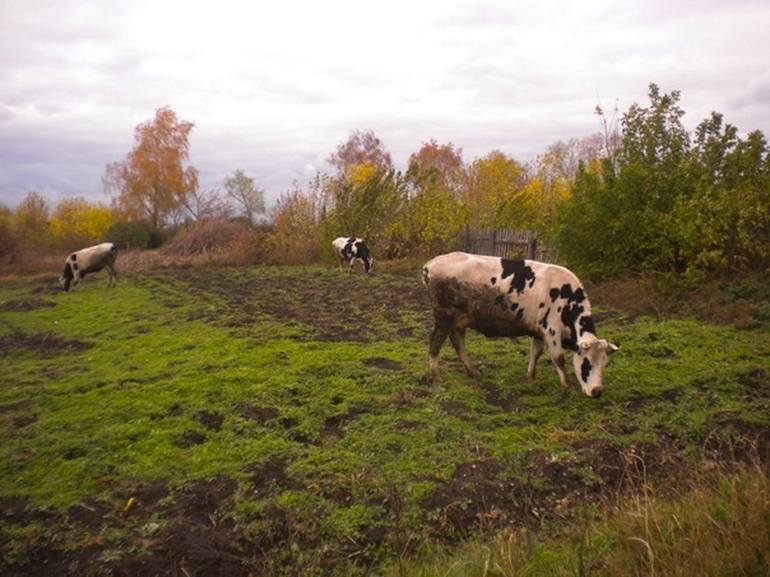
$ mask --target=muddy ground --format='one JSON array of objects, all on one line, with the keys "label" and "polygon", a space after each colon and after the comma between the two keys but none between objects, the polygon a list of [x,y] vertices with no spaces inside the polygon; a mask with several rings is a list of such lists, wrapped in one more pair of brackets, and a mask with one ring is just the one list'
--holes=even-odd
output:
[{"label": "muddy ground", "polygon": [[[558,457],[542,448],[528,451],[514,468],[480,449],[476,458],[456,464],[450,477],[437,483],[437,488],[410,510],[405,487],[376,485],[365,495],[342,482],[325,486],[320,481],[291,472],[288,457],[255,464],[243,463],[247,481],[218,476],[169,487],[165,482],[114,486],[112,500],[86,501],[63,511],[40,509],[30,499],[0,496],[0,524],[8,530],[0,534],[0,547],[6,555],[0,570],[7,576],[96,575],[250,576],[280,574],[332,573],[354,564],[362,574],[388,556],[406,554],[412,546],[404,534],[453,544],[480,531],[494,531],[507,526],[524,526],[544,531],[570,519],[588,503],[608,503],[624,492],[637,490],[645,483],[679,485],[693,475],[692,445],[662,429],[653,442],[622,442],[635,431],[633,422],[620,424],[603,439],[575,440],[568,455]],[[344,277],[285,274],[270,268],[256,279],[235,269],[190,269],[157,274],[135,282],[167,284],[174,289],[158,293],[169,309],[183,308],[191,299],[202,305],[182,313],[190,319],[230,328],[251,327],[267,319],[296,328],[292,337],[304,341],[333,342],[395,341],[425,337],[429,328],[429,305],[426,292],[416,279],[397,276],[380,278],[365,291],[352,291],[358,285]],[[311,513],[303,516],[280,500],[271,500],[256,521],[233,516],[233,503],[246,498],[265,499],[285,491],[319,493],[325,500],[347,506],[360,502],[381,511],[380,518],[361,527],[359,538],[331,542]],[[698,458],[719,467],[770,462],[770,429],[726,417],[719,433],[701,439]],[[243,419],[286,432],[299,445],[340,442],[352,426],[376,408],[356,405],[324,419],[317,437],[304,437],[296,419],[285,415],[285,407],[240,403],[234,411]],[[25,351],[43,359],[87,351],[92,343],[45,333],[0,335],[0,358]],[[514,393],[487,380],[467,384],[478,388],[490,413],[527,413],[530,407]],[[230,415],[208,408],[191,416],[200,427],[184,431],[175,441],[182,449],[199,445],[221,429]],[[33,314],[35,310],[56,306],[43,288],[34,284],[27,295],[5,302],[0,310]],[[393,393],[388,402],[391,406],[408,408],[432,398],[435,393],[423,380],[416,380],[407,388]],[[740,377],[752,396],[765,400],[770,392],[770,378],[764,368],[754,368]],[[473,421],[475,409],[461,399],[442,399],[437,405],[444,413],[462,421]],[[396,374],[406,368],[397,360],[371,355],[360,359],[361,367]],[[16,428],[32,424],[21,413],[34,412],[34,400],[25,405],[0,405],[0,412],[14,413]],[[391,426],[397,433],[425,430],[426,423],[403,417]],[[665,362],[675,358],[675,352],[663,343],[652,343],[650,356]],[[65,549],[57,536],[62,531],[79,536],[74,550],[70,538]],[[644,410],[648,399],[628,402],[629,414]],[[177,416],[183,409],[171,405],[165,416]],[[131,504],[120,500],[126,494],[133,495]],[[120,546],[110,539],[120,533]],[[607,320],[616,312],[605,311]],[[556,402],[569,403],[568,396]]]}]

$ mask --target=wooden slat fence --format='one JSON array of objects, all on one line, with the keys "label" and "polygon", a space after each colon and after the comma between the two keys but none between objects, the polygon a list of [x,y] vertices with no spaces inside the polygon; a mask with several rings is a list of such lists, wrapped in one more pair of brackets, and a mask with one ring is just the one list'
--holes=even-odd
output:
[{"label": "wooden slat fence", "polygon": [[555,262],[557,253],[551,248],[538,241],[537,234],[530,231],[518,231],[510,229],[473,229],[466,227],[462,237],[463,250],[470,253],[509,258],[513,257],[533,259],[545,262]]}]

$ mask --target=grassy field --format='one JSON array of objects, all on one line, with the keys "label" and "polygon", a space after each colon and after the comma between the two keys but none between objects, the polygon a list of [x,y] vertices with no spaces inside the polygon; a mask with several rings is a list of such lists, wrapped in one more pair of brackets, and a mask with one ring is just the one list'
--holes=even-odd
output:
[{"label": "grassy field", "polygon": [[427,337],[431,326],[429,305],[418,275],[347,275],[322,267],[186,269],[125,276],[114,290],[98,277],[68,295],[59,292],[52,277],[0,281],[0,575],[260,575],[365,574],[382,570],[424,572],[416,566],[427,550],[462,548],[472,541],[523,529],[543,539],[556,538],[623,492],[653,486],[664,493],[699,471],[751,461],[767,463],[770,440],[770,324],[763,318],[738,326],[606,309],[593,297],[599,335],[622,345],[605,372],[605,394],[598,400],[560,388],[555,370],[544,355],[535,382],[524,379],[529,343],[470,336],[468,348],[483,373],[478,383],[465,375],[449,344],[442,353],[444,385],[438,390],[427,383]]}]

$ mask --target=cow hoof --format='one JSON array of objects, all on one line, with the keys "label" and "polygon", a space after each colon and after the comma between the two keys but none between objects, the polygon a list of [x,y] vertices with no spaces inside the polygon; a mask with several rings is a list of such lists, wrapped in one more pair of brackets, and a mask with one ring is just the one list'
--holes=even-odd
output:
[{"label": "cow hoof", "polygon": [[481,372],[476,369],[472,369],[474,370],[468,370],[467,372],[469,376],[475,379],[480,379],[481,377]]}]

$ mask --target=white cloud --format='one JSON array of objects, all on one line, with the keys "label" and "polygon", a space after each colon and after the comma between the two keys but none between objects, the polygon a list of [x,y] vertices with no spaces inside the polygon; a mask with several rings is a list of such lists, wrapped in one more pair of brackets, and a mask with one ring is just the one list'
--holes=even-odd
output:
[{"label": "white cloud", "polygon": [[272,201],[296,179],[305,180],[354,129],[375,129],[400,166],[423,142],[433,138],[462,147],[467,160],[497,148],[524,160],[532,158],[552,141],[593,133],[599,126],[592,112],[599,98],[607,108],[617,99],[622,110],[633,101],[645,101],[648,82],[658,82],[663,90],[681,89],[689,127],[715,109],[742,130],[767,129],[770,38],[770,5],[763,1],[645,2],[606,0],[578,3],[552,0],[526,3],[494,2],[315,2],[295,0],[271,5],[224,0],[217,3],[125,1],[113,2],[32,2],[0,0],[4,35],[0,36],[0,202],[15,204],[27,190],[41,190],[56,198],[73,193],[102,199],[101,178],[106,163],[123,158],[132,145],[134,126],[151,118],[156,107],[170,105],[180,117],[194,121],[191,161],[200,169],[203,186],[212,186],[239,167],[256,178]]}]

